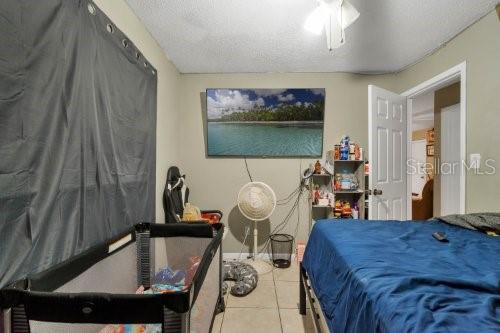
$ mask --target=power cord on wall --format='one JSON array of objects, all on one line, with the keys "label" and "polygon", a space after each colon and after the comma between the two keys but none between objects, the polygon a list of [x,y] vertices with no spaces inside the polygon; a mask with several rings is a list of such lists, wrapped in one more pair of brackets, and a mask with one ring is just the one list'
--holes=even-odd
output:
[{"label": "power cord on wall", "polygon": [[[285,198],[277,200],[277,206],[284,206],[289,204],[293,199],[293,204],[292,206],[281,223],[274,227],[270,234],[274,234],[282,231],[289,223],[291,218],[297,209],[297,222],[294,229],[294,239],[296,239],[298,233],[298,229],[300,222],[300,200],[306,189],[306,180],[302,176],[302,160],[300,160],[299,169],[300,184],[289,194]],[[241,260],[241,255],[251,228],[247,226],[245,229],[245,234],[242,245],[240,249],[239,260]],[[269,253],[270,238],[268,239],[263,246],[259,252],[260,253],[266,252]],[[244,161],[247,174],[251,182],[253,182],[253,178],[249,169],[248,164],[246,157],[244,157]]]},{"label": "power cord on wall", "polygon": [[244,160],[247,173],[249,178],[252,183],[253,181],[253,179],[250,172],[247,161],[246,157],[244,157]]},{"label": "power cord on wall", "polygon": [[250,228],[249,226],[245,226],[245,235],[243,240],[242,245],[240,248],[240,252],[239,254],[238,261],[241,261],[241,258],[244,246],[245,246],[247,238],[250,232]]},{"label": "power cord on wall", "polygon": [[[306,180],[302,176],[302,159],[299,166],[299,173],[300,181],[299,186],[295,189],[284,199],[279,200],[277,201],[281,203],[278,205],[285,205],[293,200],[293,204],[292,206],[281,223],[274,227],[270,234],[278,233],[284,230],[289,224],[293,215],[297,210],[297,221],[295,226],[293,235],[295,240],[297,238],[299,223],[300,225],[300,199],[302,198],[303,194],[307,192],[306,184]],[[269,254],[270,241],[269,238],[259,252],[260,253],[266,252]]]}]

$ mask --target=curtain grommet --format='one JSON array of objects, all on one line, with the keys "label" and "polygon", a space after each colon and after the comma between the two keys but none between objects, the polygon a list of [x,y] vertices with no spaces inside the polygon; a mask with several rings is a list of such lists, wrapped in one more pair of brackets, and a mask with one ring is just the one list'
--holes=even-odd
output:
[{"label": "curtain grommet", "polygon": [[96,10],[95,6],[91,3],[90,2],[87,4],[87,8],[90,14],[95,15],[96,15]]}]

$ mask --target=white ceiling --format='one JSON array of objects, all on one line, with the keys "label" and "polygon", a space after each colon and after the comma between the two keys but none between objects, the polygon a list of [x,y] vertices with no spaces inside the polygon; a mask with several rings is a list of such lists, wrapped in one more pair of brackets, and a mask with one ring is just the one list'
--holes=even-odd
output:
[{"label": "white ceiling", "polygon": [[331,53],[326,49],[326,35],[317,36],[302,29],[307,16],[316,6],[316,0],[126,0],[164,50],[169,58],[182,73],[281,72],[351,72],[374,73],[398,71],[424,57],[493,9],[498,0],[349,0],[361,14],[360,18],[346,30],[346,45]]}]

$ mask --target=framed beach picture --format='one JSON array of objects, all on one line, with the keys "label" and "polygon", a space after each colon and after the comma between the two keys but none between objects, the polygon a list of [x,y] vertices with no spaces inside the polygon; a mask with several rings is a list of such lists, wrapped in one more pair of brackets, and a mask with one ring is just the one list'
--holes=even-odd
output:
[{"label": "framed beach picture", "polygon": [[207,99],[207,156],[276,157],[322,157],[325,104],[325,89],[315,88],[307,89],[207,89],[206,93]]}]

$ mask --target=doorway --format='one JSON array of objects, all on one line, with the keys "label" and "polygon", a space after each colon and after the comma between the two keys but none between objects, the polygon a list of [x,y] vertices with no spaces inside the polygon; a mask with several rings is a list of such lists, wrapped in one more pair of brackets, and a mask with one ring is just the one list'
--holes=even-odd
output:
[{"label": "doorway", "polygon": [[460,191],[460,114],[460,84],[457,82],[450,85],[416,97],[412,99],[412,108],[408,111],[411,118],[411,148],[409,152],[409,171],[412,181],[412,220],[426,220],[433,217],[459,213]]},{"label": "doorway", "polygon": [[[412,211],[413,185],[411,167],[408,163],[412,156],[413,127],[412,116],[414,105],[418,104],[418,99],[430,94],[434,96],[435,121],[434,126],[434,131],[426,130],[426,160],[441,152],[440,142],[432,142],[434,137],[441,138],[441,119],[447,122],[456,121],[452,125],[455,136],[450,142],[457,144],[453,149],[452,162],[456,164],[454,178],[446,178],[444,191],[452,191],[457,196],[453,199],[444,193],[444,199],[453,201],[453,208],[445,202],[445,209],[454,210],[454,213],[465,213],[465,175],[463,161],[465,161],[466,137],[466,62],[436,76],[401,94],[397,94],[372,85],[368,86],[369,140],[369,159],[371,167],[371,174],[369,178],[369,187],[371,194],[368,201],[369,211],[369,219],[398,220],[412,219]],[[432,187],[441,189],[441,179],[440,175],[441,165],[440,160],[434,159],[434,167],[430,169],[435,182]],[[432,196],[432,207],[429,213],[430,217],[441,215],[441,198],[441,194]],[[454,107],[457,118],[450,119],[441,116],[441,110],[454,104],[459,104]],[[449,93],[441,94],[441,90],[446,91],[448,86],[453,86],[458,93],[456,102],[450,104]],[[424,195],[425,188],[429,181],[427,174],[421,195]],[[457,187],[452,189],[448,184],[452,183]],[[421,147],[422,143],[415,143],[415,147]],[[418,158],[422,159],[421,151]]]},{"label": "doorway", "polygon": [[[465,62],[403,93],[407,98],[408,115],[418,114],[421,99],[427,98],[429,104],[431,94],[434,98],[433,105],[434,123],[432,129],[426,129],[426,183],[432,184],[432,215],[429,211],[423,216],[413,210],[421,208],[414,204],[416,199],[412,188],[408,185],[408,216],[426,217],[465,213],[465,169],[463,163],[466,159],[466,64]],[[413,156],[414,145],[412,143],[415,132],[418,128],[418,123],[408,120],[408,156]],[[408,175],[410,183],[413,176],[410,171]]]},{"label": "doorway", "polygon": [[420,95],[412,100],[412,109],[407,111],[411,119],[411,148],[408,153],[409,157],[408,161],[411,178],[412,206],[412,219],[417,220],[425,220],[433,216],[434,184],[434,146],[435,142],[434,127],[434,96],[435,92],[433,91]]}]

